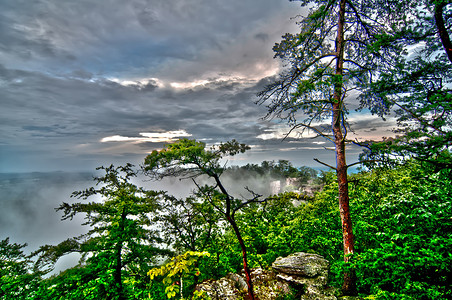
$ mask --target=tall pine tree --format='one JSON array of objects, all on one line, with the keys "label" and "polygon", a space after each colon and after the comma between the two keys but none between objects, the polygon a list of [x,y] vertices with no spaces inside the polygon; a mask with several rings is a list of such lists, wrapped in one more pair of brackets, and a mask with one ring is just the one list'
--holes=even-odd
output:
[{"label": "tall pine tree", "polygon": [[[347,172],[348,165],[346,161],[346,145],[351,142],[348,135],[350,128],[347,118],[349,104],[354,103],[359,96],[378,75],[378,67],[392,63],[392,58],[401,51],[400,45],[382,44],[382,33],[392,30],[402,25],[404,21],[397,12],[402,8],[395,2],[378,3],[373,1],[337,0],[303,0],[301,5],[310,8],[309,14],[300,21],[300,34],[286,34],[281,42],[274,46],[275,57],[285,61],[285,68],[273,82],[269,84],[258,94],[261,104],[267,104],[269,117],[275,116],[283,120],[287,120],[294,130],[300,129],[314,132],[333,143],[336,155],[336,166],[330,166],[336,170],[338,183],[338,197],[343,236],[344,261],[349,262],[354,252],[354,238],[349,207],[349,198]],[[354,271],[350,270],[344,274],[343,294],[356,295],[356,277]],[[381,103],[377,103],[378,109],[383,109]]]}]

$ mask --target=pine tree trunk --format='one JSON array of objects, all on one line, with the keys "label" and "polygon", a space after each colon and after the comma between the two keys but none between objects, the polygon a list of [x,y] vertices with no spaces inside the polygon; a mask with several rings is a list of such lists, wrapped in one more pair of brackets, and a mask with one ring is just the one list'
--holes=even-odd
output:
[{"label": "pine tree trunk", "polygon": [[[336,166],[338,185],[338,198],[342,228],[343,238],[344,261],[348,263],[354,251],[354,239],[349,208],[349,198],[347,172],[347,168],[345,152],[345,138],[343,134],[343,120],[344,116],[343,99],[343,74],[344,52],[345,43],[344,36],[345,10],[345,0],[340,0],[339,4],[338,27],[336,42],[336,74],[334,96],[333,95],[332,129],[335,143],[336,159]],[[342,289],[345,295],[356,295],[356,276],[354,270],[350,270],[344,274],[344,281]]]}]

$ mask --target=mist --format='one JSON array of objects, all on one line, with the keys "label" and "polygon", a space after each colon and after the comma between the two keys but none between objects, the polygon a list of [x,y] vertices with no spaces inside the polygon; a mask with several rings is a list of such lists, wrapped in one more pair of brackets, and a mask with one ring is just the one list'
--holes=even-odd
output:
[{"label": "mist", "polygon": [[[74,191],[84,190],[96,184],[92,177],[98,173],[94,172],[68,172],[0,173],[0,239],[10,238],[11,243],[28,244],[23,250],[27,255],[45,245],[55,245],[69,238],[85,233],[89,230],[88,226],[81,226],[85,219],[83,214],[76,215],[72,220],[61,220],[63,213],[55,210],[63,202],[72,203],[83,199],[70,198]],[[267,175],[240,175],[236,172],[226,171],[221,177],[221,181],[232,196],[240,199],[253,198],[248,189],[265,197],[270,194],[270,182],[277,179]],[[142,175],[132,180],[135,185],[151,190],[163,190],[176,197],[183,198],[191,195],[197,187],[191,179],[168,178],[156,181]],[[76,265],[80,256],[76,254],[71,254],[60,258],[56,265],[54,273]],[[212,183],[211,179],[199,176],[196,180],[199,185]]]}]

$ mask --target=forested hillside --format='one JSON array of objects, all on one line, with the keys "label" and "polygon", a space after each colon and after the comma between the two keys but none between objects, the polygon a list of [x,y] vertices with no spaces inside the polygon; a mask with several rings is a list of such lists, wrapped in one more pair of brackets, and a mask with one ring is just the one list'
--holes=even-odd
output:
[{"label": "forested hillside", "polygon": [[[167,287],[180,280],[181,275],[173,276],[174,281],[162,281],[164,277],[156,276],[152,281],[147,273],[172,257],[190,251],[209,253],[200,257],[188,255],[180,264],[193,259],[195,263],[184,268],[183,294],[189,298],[196,282],[225,276],[228,272],[238,272],[243,268],[242,252],[233,230],[215,208],[215,203],[200,195],[178,200],[168,194],[141,190],[127,181],[136,174],[130,167],[112,168],[105,168],[102,188],[83,191],[60,208],[68,219],[76,213],[86,213],[88,226],[92,228],[89,234],[76,238],[70,238],[58,246],[45,246],[40,250],[38,263],[23,255],[24,245],[18,245],[3,239],[1,246],[1,299],[105,299],[112,298],[135,299],[165,299]],[[449,169],[436,169],[429,164],[410,161],[402,166],[391,168],[379,168],[350,175],[351,212],[354,217],[357,250],[352,266],[357,272],[359,294],[368,299],[448,299],[452,294],[450,284],[452,259],[450,252],[452,245],[452,175]],[[268,268],[277,257],[301,251],[320,254],[332,262],[330,285],[340,287],[343,269],[341,228],[337,203],[337,184],[334,173],[325,173],[318,178],[326,185],[312,198],[290,192],[268,197],[263,201],[250,203],[236,212],[235,220],[247,248],[249,268]],[[85,254],[79,265],[52,277],[44,276],[59,257],[73,251]],[[103,202],[89,202],[82,198],[98,192],[103,196]]]}]

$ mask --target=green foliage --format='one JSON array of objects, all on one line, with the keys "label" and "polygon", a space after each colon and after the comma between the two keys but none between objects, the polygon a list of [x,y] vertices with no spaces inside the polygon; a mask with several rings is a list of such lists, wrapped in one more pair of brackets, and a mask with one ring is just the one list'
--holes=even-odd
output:
[{"label": "green foliage", "polygon": [[208,300],[210,299],[204,291],[194,291],[193,295],[191,299],[192,300]]},{"label": "green foliage", "polygon": [[[74,193],[75,197],[87,198],[98,194],[103,198],[92,202],[63,203],[59,209],[64,211],[63,219],[69,219],[82,212],[90,229],[86,235],[68,239],[55,246],[44,246],[38,251],[39,257],[33,270],[31,259],[23,254],[24,245],[10,243],[8,238],[0,241],[0,299],[167,299],[176,297],[179,292],[190,299],[208,299],[204,292],[193,292],[194,284],[203,279],[223,277],[230,272],[240,272],[243,267],[242,247],[237,242],[236,230],[219,220],[219,208],[228,196],[211,187],[201,187],[197,196],[179,200],[160,192],[145,191],[129,182],[136,173],[129,166],[102,168],[106,175],[97,178],[98,187]],[[350,204],[356,241],[355,252],[350,263],[344,264],[342,254],[342,232],[337,203],[337,183],[332,172],[323,172],[319,178],[326,186],[312,198],[293,193],[286,193],[271,197],[261,203],[254,201],[245,203],[230,197],[232,207],[238,208],[235,212],[235,223],[247,248],[249,266],[268,268],[277,257],[301,251],[320,254],[331,262],[330,284],[339,288],[343,273],[353,268],[358,273],[358,292],[366,299],[450,299],[452,295],[451,281],[452,271],[452,169],[436,168],[435,164],[409,161],[403,165],[392,168],[379,168],[349,176]],[[80,264],[59,274],[46,278],[41,278],[61,256],[73,252],[84,254]],[[156,246],[163,242],[173,249],[201,249],[205,252],[189,251],[170,260],[167,264],[154,268],[157,255],[171,254],[169,250],[163,251]],[[162,234],[172,237],[162,240],[151,227],[157,220],[163,224]],[[184,244],[182,240],[193,238],[193,243]],[[165,216],[153,217],[160,212],[165,212]]]},{"label": "green foliage", "polygon": [[24,254],[22,249],[28,245],[24,244],[10,243],[8,238],[0,241],[0,299],[26,299],[27,297],[32,298],[35,294],[41,278],[40,276],[45,273],[37,271],[32,271],[32,260]]},{"label": "green foliage", "polygon": [[[243,210],[237,217],[238,224],[243,233],[243,237],[248,246],[250,260],[252,267],[257,267],[268,268],[278,256],[286,256],[294,252],[297,246],[294,237],[297,234],[294,225],[300,209],[294,206],[294,201],[310,201],[307,198],[295,193],[285,193],[277,196],[273,196],[266,201],[264,205],[252,205]],[[301,206],[307,205],[302,202]]]},{"label": "green foliage", "polygon": [[[286,193],[271,197],[262,205],[251,205],[243,209],[237,216],[237,223],[247,246],[249,257],[250,267],[256,267],[269,268],[278,256],[286,256],[292,253],[301,251],[306,252],[317,253],[333,261],[337,260],[341,261],[342,241],[340,220],[338,214],[336,189],[338,184],[334,182],[330,185],[325,187],[323,191],[313,199],[296,193]],[[219,275],[224,276],[229,272],[240,272],[241,266],[240,260],[233,259],[240,256],[240,248],[234,245],[232,234],[226,231],[222,238],[231,240],[218,243],[225,246],[209,250],[213,257],[220,250],[218,264],[222,264],[223,272]],[[228,264],[233,270],[227,269]]]},{"label": "green foliage", "polygon": [[371,299],[449,299],[452,293],[449,283],[452,277],[452,257],[449,250],[452,246],[452,207],[451,170],[436,170],[428,166],[411,162],[393,169],[379,169],[352,175],[350,180],[351,213],[355,216],[353,224],[356,237],[356,253],[350,265],[345,265],[340,258],[341,245],[340,238],[340,225],[337,219],[337,208],[333,205],[336,200],[335,189],[336,182],[328,184],[312,203],[310,209],[298,217],[299,231],[304,234],[297,236],[298,245],[305,251],[309,249],[324,256],[332,262],[331,271],[331,284],[339,286],[342,272],[351,267],[355,269],[359,278],[358,283],[359,292]]},{"label": "green foliage", "polygon": [[205,143],[187,139],[182,139],[175,143],[166,145],[165,149],[158,151],[154,150],[151,154],[146,157],[143,168],[147,175],[157,178],[162,178],[168,176],[197,176],[203,174],[211,175],[212,174],[221,174],[223,169],[219,162],[220,158],[228,155],[232,156],[244,152],[250,148],[247,145],[239,143],[235,140],[220,144],[217,148],[207,149]]},{"label": "green foliage", "polygon": [[[336,166],[339,201],[344,243],[344,259],[348,260],[347,254],[354,252],[353,232],[350,218],[345,145],[350,142],[347,137],[350,127],[347,118],[349,106],[355,97],[368,88],[377,74],[375,66],[391,64],[391,57],[399,53],[400,49],[389,44],[381,51],[382,42],[377,51],[371,46],[378,38],[378,34],[395,25],[400,21],[397,12],[383,9],[383,3],[374,2],[306,0],[301,4],[310,10],[299,22],[300,34],[285,34],[282,41],[274,46],[275,57],[283,59],[286,67],[273,82],[265,87],[258,95],[260,104],[266,103],[268,110],[268,117],[273,116],[286,121],[292,128],[290,132],[302,128],[301,132],[307,130],[325,138],[334,144],[336,156]],[[352,270],[344,279],[343,291],[348,295],[356,295],[355,277]],[[324,126],[325,122],[329,122],[332,126]],[[352,98],[350,91],[355,93]]]},{"label": "green foliage", "polygon": [[[408,159],[412,157],[435,164],[438,168],[451,168],[452,164],[450,149],[452,142],[452,133],[450,125],[452,121],[452,108],[451,103],[452,91],[450,87],[452,75],[452,48],[449,42],[441,38],[441,31],[449,37],[450,25],[450,1],[416,0],[418,1],[400,1],[400,15],[404,21],[379,36],[372,46],[374,51],[379,51],[380,45],[391,43],[400,49],[400,54],[393,57],[393,63],[388,65],[381,65],[377,66],[380,73],[361,97],[361,105],[382,116],[390,112],[391,107],[396,113],[398,118],[398,127],[396,131],[398,136],[378,142],[368,142],[366,151],[362,155],[362,160],[379,160],[391,162]],[[441,24],[441,20],[445,23],[444,28]]]},{"label": "green foliage", "polygon": [[59,274],[44,280],[38,294],[37,299],[99,299],[110,297],[114,299],[119,298],[118,292],[114,287],[112,271],[107,264],[107,260],[96,259],[96,262],[100,264],[91,263],[86,266],[79,266],[66,270]]},{"label": "green foliage", "polygon": [[[344,26],[343,32],[338,31],[341,21],[338,17],[340,6],[338,2],[318,0],[301,1],[303,6],[309,9],[309,13],[301,18],[298,23],[301,31],[297,34],[285,34],[282,40],[273,47],[275,57],[284,61],[286,67],[274,82],[266,86],[263,91],[258,94],[261,103],[267,103],[268,115],[274,115],[288,122],[296,128],[302,127],[313,130],[317,134],[330,137],[329,128],[320,126],[314,126],[315,121],[326,120],[332,117],[331,105],[340,101],[341,118],[342,122],[346,122],[348,96],[347,92],[353,90],[364,93],[378,74],[378,69],[393,63],[393,57],[400,55],[401,47],[398,43],[391,43],[393,36],[384,33],[393,31],[403,24],[402,9],[398,4],[377,1],[369,2],[345,1],[344,20],[348,26]],[[340,99],[332,96],[336,94],[343,95]],[[343,67],[338,67],[339,60],[344,63]],[[375,101],[368,105],[379,106]]]},{"label": "green foliage", "polygon": [[82,258],[78,266],[48,280],[42,292],[43,296],[47,295],[51,299],[65,298],[102,299],[106,298],[117,299],[125,299],[130,297],[143,298],[146,285],[145,275],[156,255],[167,253],[170,251],[158,249],[157,244],[160,240],[156,232],[150,227],[153,223],[151,217],[158,207],[158,202],[166,196],[164,192],[144,191],[129,181],[137,175],[130,164],[123,167],[105,167],[97,168],[104,171],[106,175],[94,178],[100,188],[90,188],[84,191],[74,192],[72,196],[85,200],[95,195],[101,195],[101,200],[87,202],[63,203],[57,210],[64,211],[63,220],[71,219],[78,214],[84,214],[86,222],[82,225],[90,225],[88,233],[69,239],[55,246],[42,246],[34,255],[39,255],[36,265],[40,267],[51,267],[61,256],[75,252],[82,254]]},{"label": "green foliage", "polygon": [[218,279],[223,277],[230,273],[235,273],[240,272],[243,268],[243,261],[241,255],[240,248],[237,242],[235,234],[231,231],[230,227],[225,224],[220,228],[224,233],[213,236],[211,242],[206,250],[212,255],[200,261],[199,268],[206,278],[211,278]]},{"label": "green foliage", "polygon": [[155,219],[164,241],[167,244],[171,244],[174,249],[179,252],[192,251],[204,251],[212,242],[214,236],[218,234],[219,228],[219,221],[221,217],[212,205],[201,198],[191,196],[184,199],[178,199],[174,197],[167,197],[162,201],[157,215]]},{"label": "green foliage", "polygon": [[[220,163],[221,158],[242,153],[251,148],[244,144],[240,144],[235,140],[206,149],[205,144],[194,140],[182,139],[174,143],[168,145],[162,150],[153,152],[145,158],[145,163],[143,167],[145,173],[153,178],[161,178],[169,176],[187,176],[191,178],[198,188],[194,193],[197,198],[201,199],[213,207],[231,227],[233,230],[241,249],[243,260],[243,265],[247,278],[250,278],[250,271],[247,262],[246,246],[240,232],[235,220],[235,214],[247,205],[258,201],[261,196],[249,190],[252,198],[244,200],[236,198],[231,194],[223,183],[220,178],[225,169]],[[200,175],[204,175],[215,182],[202,186],[194,180]],[[247,280],[249,298],[254,300],[252,284],[251,280]]]},{"label": "green foliage", "polygon": [[[160,276],[164,276],[162,283],[166,286],[165,291],[168,299],[175,297],[177,293],[181,292],[180,289],[180,285],[182,284],[182,279],[190,275],[198,277],[202,274],[197,266],[198,260],[202,257],[208,257],[211,255],[207,252],[199,252],[189,251],[181,255],[175,257],[171,259],[171,261],[165,264],[160,267],[149,270],[148,274],[151,280],[154,280],[154,278]],[[198,298],[202,296],[198,292],[196,296]],[[177,283],[179,279],[181,282]]]},{"label": "green foliage", "polygon": [[382,299],[388,295],[397,295],[398,299],[448,299],[452,294],[452,290],[449,284],[452,273],[452,257],[449,250],[452,246],[452,207],[451,170],[435,171],[429,168],[423,168],[418,165],[409,164],[395,170],[380,170],[367,174],[357,183],[355,191],[357,197],[362,203],[355,205],[361,212],[357,227],[361,236],[357,241],[363,241],[359,246],[361,251],[354,261],[356,267],[362,279],[359,285],[364,293],[376,293]]},{"label": "green foliage", "polygon": [[[450,253],[452,246],[452,170],[438,169],[412,162],[393,169],[376,169],[370,172],[364,172],[349,176],[351,213],[358,217],[353,218],[354,231],[356,236],[355,255],[349,265],[344,264],[342,256],[342,236],[337,204],[337,184],[333,177],[330,181],[328,173],[324,174],[326,185],[314,198],[296,206],[292,205],[293,195],[281,195],[270,200],[266,206],[251,206],[238,215],[237,220],[244,237],[247,242],[252,266],[268,267],[276,257],[300,251],[320,254],[331,261],[330,284],[339,288],[342,280],[342,274],[352,266],[358,274],[358,290],[367,299],[450,299],[452,292],[449,283],[452,277],[452,257]],[[238,253],[238,249],[226,248],[224,253]]]}]

